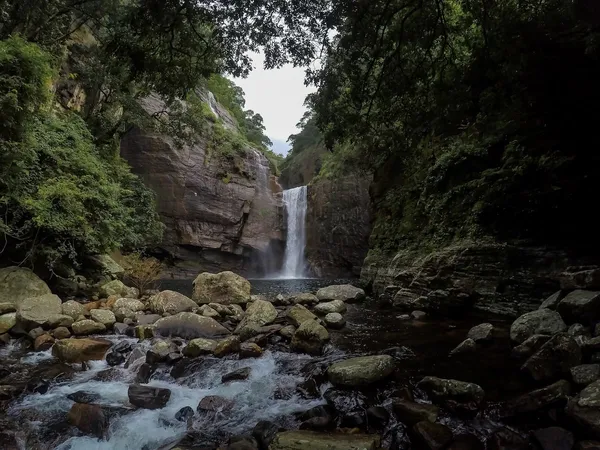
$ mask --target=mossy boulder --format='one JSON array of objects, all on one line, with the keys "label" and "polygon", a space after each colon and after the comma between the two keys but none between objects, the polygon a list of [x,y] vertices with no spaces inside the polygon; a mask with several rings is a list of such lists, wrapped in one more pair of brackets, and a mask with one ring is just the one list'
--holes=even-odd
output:
[{"label": "mossy boulder", "polygon": [[92,360],[103,360],[107,350],[113,345],[110,341],[99,339],[71,339],[63,339],[56,341],[52,349],[52,354],[63,361],[70,363],[77,363]]},{"label": "mossy boulder", "polygon": [[249,305],[247,309],[244,317],[236,329],[236,333],[241,333],[241,330],[252,324],[259,327],[267,325],[273,322],[277,317],[278,313],[272,303],[264,300],[256,300]]},{"label": "mossy boulder", "polygon": [[315,320],[306,320],[299,326],[292,337],[291,346],[292,350],[299,352],[315,355],[320,355],[326,342],[329,340],[329,334],[327,330]]},{"label": "mossy boulder", "polygon": [[29,330],[38,327],[49,327],[51,319],[62,314],[62,304],[61,300],[58,296],[51,294],[46,294],[40,296],[23,299],[18,306],[17,315],[17,321],[24,329]]},{"label": "mossy boulder", "polygon": [[225,305],[232,304],[244,304],[250,301],[251,286],[248,280],[230,271],[215,274],[207,273],[202,273],[193,281],[193,292],[192,299],[199,304],[220,303]]},{"label": "mossy boulder", "polygon": [[382,380],[389,376],[394,371],[395,365],[394,359],[388,355],[376,355],[374,356],[368,356],[352,358],[332,364],[327,371],[328,378],[334,385],[350,387],[368,385]]},{"label": "mossy boulder", "polygon": [[160,314],[168,313],[171,314],[175,314],[192,311],[197,305],[193,300],[186,296],[177,292],[169,290],[165,290],[151,297],[149,301],[149,308],[153,313]]},{"label": "mossy boulder", "polygon": [[23,301],[30,298],[51,294],[51,291],[45,282],[42,280],[29,269],[18,267],[7,267],[0,270],[0,303],[9,303],[14,305],[18,305]]},{"label": "mossy boulder", "polygon": [[228,330],[212,318],[203,316],[189,312],[184,312],[157,320],[154,325],[154,330],[156,334],[163,336],[177,336],[185,339],[206,338],[212,338],[226,336],[230,334]]}]

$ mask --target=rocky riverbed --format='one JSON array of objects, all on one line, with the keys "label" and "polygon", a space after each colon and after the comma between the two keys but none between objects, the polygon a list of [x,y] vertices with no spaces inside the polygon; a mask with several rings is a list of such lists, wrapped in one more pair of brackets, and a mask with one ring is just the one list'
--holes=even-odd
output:
[{"label": "rocky riverbed", "polygon": [[230,272],[199,275],[184,294],[171,290],[142,294],[115,279],[100,286],[98,299],[62,301],[28,270],[13,268],[0,270],[4,288],[0,290],[1,367],[0,372],[0,449],[260,449],[283,450],[306,449],[521,449],[563,450],[599,448],[600,428],[600,349],[597,323],[600,318],[600,294],[586,289],[565,289],[548,298],[540,308],[516,319],[465,312],[452,318],[429,315],[422,311],[402,311],[366,297],[363,290],[346,284],[321,288],[307,282],[305,292],[290,292],[279,281],[254,285]]}]

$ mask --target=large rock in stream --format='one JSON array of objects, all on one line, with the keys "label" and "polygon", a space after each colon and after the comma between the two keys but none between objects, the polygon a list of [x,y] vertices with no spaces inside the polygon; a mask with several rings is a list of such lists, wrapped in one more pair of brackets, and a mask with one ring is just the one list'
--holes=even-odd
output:
[{"label": "large rock in stream", "polygon": [[70,363],[77,363],[92,360],[103,360],[107,350],[113,345],[110,341],[99,339],[63,339],[56,341],[52,349],[52,354],[63,361]]},{"label": "large rock in stream", "polygon": [[162,336],[174,336],[186,339],[223,337],[229,334],[229,331],[215,320],[211,318],[188,312],[183,312],[172,316],[162,318],[154,323],[154,332]]},{"label": "large rock in stream", "polygon": [[352,387],[367,385],[383,380],[394,372],[395,364],[394,358],[388,355],[378,355],[376,356],[368,356],[353,358],[334,363],[328,368],[327,373],[329,379],[334,385]]},{"label": "large rock in stream", "polygon": [[213,274],[206,272],[200,274],[193,282],[193,292],[192,299],[199,304],[219,303],[224,305],[235,304],[244,304],[250,301],[251,286],[248,280],[230,271],[225,271],[217,274]]},{"label": "large rock in stream", "polygon": [[244,317],[234,332],[238,333],[242,333],[242,330],[248,326],[262,327],[271,323],[277,318],[277,311],[271,302],[263,300],[256,300],[249,305],[247,309]]},{"label": "large rock in stream", "polygon": [[534,335],[552,335],[557,333],[566,331],[567,327],[560,314],[549,309],[544,308],[524,314],[514,321],[510,329],[510,336],[511,340],[519,344],[523,343],[527,339]]},{"label": "large rock in stream", "polygon": [[16,306],[20,305],[22,301],[33,297],[37,297],[51,294],[51,291],[45,282],[42,280],[30,270],[25,268],[12,266],[0,269],[0,304],[6,303],[11,304]]},{"label": "large rock in stream", "polygon": [[561,333],[554,336],[526,361],[522,368],[523,371],[527,373],[536,381],[552,381],[559,378],[564,375],[568,375],[571,368],[581,364],[582,358],[582,353],[579,346],[573,338],[564,333]]},{"label": "large rock in stream", "polygon": [[455,380],[429,376],[424,378],[418,383],[418,387],[424,390],[434,402],[442,402],[447,408],[469,411],[474,411],[478,409],[484,398],[485,394],[484,390],[478,384]]},{"label": "large rock in stream", "polygon": [[305,430],[300,430],[296,431],[287,431],[277,434],[275,438],[269,447],[269,450],[372,450],[376,450],[379,446],[380,440],[379,436],[373,435],[354,434],[332,433],[322,433]]},{"label": "large rock in stream", "polygon": [[68,422],[86,434],[92,435],[98,438],[102,438],[107,430],[109,424],[108,415],[105,413],[100,405],[96,405],[81,403],[74,403],[67,416]]},{"label": "large rock in stream", "polygon": [[61,300],[58,296],[51,294],[47,294],[41,296],[22,299],[18,306],[17,313],[17,322],[27,330],[30,330],[37,327],[49,327],[51,323],[60,316],[62,316],[62,304]]},{"label": "large rock in stream", "polygon": [[189,312],[198,305],[191,299],[184,295],[174,291],[169,290],[165,290],[151,297],[149,301],[149,308],[153,313],[162,315],[163,313],[176,314],[183,312]]},{"label": "large rock in stream", "polygon": [[572,323],[577,322],[587,324],[600,319],[600,292],[580,290],[575,290],[563,298],[559,303],[556,309],[567,322]]},{"label": "large rock in stream", "polygon": [[171,396],[171,391],[168,389],[137,385],[130,385],[128,391],[128,396],[129,400],[132,405],[147,409],[159,409],[164,407],[168,402]]},{"label": "large rock in stream", "polygon": [[319,300],[324,302],[336,300],[340,300],[346,302],[355,302],[363,300],[365,298],[365,294],[364,290],[348,284],[344,285],[333,285],[322,288],[317,291],[316,295]]},{"label": "large rock in stream", "polygon": [[302,352],[314,355],[320,355],[326,342],[329,341],[329,334],[327,330],[315,320],[306,320],[298,327],[293,336],[291,343],[291,349],[298,352]]}]

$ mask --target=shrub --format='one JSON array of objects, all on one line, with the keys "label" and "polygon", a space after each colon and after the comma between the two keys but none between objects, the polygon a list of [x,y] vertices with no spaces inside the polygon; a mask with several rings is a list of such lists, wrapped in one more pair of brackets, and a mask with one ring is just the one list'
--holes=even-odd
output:
[{"label": "shrub", "polygon": [[124,269],[127,280],[143,294],[147,290],[155,287],[160,277],[162,266],[161,262],[154,258],[148,257],[143,257],[140,253],[136,252],[125,256],[123,256],[120,262]]}]

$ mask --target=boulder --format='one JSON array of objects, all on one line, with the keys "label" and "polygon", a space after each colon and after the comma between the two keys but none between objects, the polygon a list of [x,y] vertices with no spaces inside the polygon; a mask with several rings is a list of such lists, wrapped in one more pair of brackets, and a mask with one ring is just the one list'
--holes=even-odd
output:
[{"label": "boulder", "polygon": [[202,305],[199,310],[198,313],[206,317],[217,318],[215,317],[220,317],[220,314],[215,310],[208,305]]},{"label": "boulder", "polygon": [[137,313],[136,314],[137,324],[140,325],[152,325],[156,323],[160,318],[161,320],[161,316],[157,314],[144,314],[139,312]]},{"label": "boulder", "polygon": [[489,323],[484,323],[471,328],[467,335],[467,337],[478,343],[483,342],[487,342],[492,340],[494,335],[494,326]]},{"label": "boulder", "polygon": [[363,289],[357,288],[351,285],[348,284],[344,285],[333,285],[319,289],[316,295],[319,301],[323,301],[340,300],[346,302],[357,302],[365,299],[365,293]]},{"label": "boulder", "polygon": [[521,344],[513,348],[511,355],[514,358],[523,360],[527,358],[536,352],[549,340],[550,340],[551,336],[547,335],[541,335],[537,334],[532,336],[527,339]]},{"label": "boulder", "polygon": [[17,321],[16,315],[15,311],[10,313],[4,314],[0,316],[0,334],[3,334],[8,332],[9,331],[16,325]]},{"label": "boulder", "polygon": [[572,450],[575,441],[572,433],[560,427],[550,427],[536,430],[531,433],[532,438],[537,444],[541,450]]},{"label": "boulder", "polygon": [[193,408],[189,407],[190,406],[186,406],[182,408],[175,414],[175,419],[180,422],[188,422],[188,420],[192,419],[195,413],[194,412]]},{"label": "boulder", "polygon": [[592,383],[582,390],[579,394],[568,401],[565,411],[567,415],[576,423],[580,426],[585,433],[600,439],[600,380]]},{"label": "boulder", "polygon": [[451,409],[457,408],[471,411],[478,409],[485,396],[484,390],[477,384],[450,379],[445,379],[429,376],[424,378],[418,383],[418,387],[424,390],[433,401],[442,403]]},{"label": "boulder", "polygon": [[222,397],[213,395],[202,398],[197,407],[197,411],[202,412],[215,412],[231,410],[234,405],[233,401]]},{"label": "boulder", "polygon": [[137,385],[130,385],[128,389],[128,397],[131,404],[135,406],[147,409],[159,409],[164,407],[168,402],[171,396],[171,392],[169,389]]},{"label": "boulder", "polygon": [[177,292],[169,290],[165,290],[151,297],[148,303],[150,309],[153,313],[161,315],[165,313],[169,313],[173,315],[183,312],[190,312],[192,309],[197,307],[197,305],[193,300],[186,296]]},{"label": "boulder", "polygon": [[125,362],[125,356],[121,353],[120,353],[113,350],[107,354],[106,357],[106,361],[108,365],[112,367],[115,366],[119,365]]},{"label": "boulder", "polygon": [[107,298],[113,295],[116,295],[120,297],[125,297],[129,291],[129,288],[125,285],[119,280],[112,280],[100,286],[99,290],[101,298]]},{"label": "boulder", "polygon": [[571,377],[572,381],[577,385],[586,386],[594,382],[600,378],[600,364],[584,364],[573,367],[570,369]]},{"label": "boulder", "polygon": [[68,328],[64,327],[59,327],[55,329],[54,329],[52,333],[52,334],[55,339],[64,339],[68,338],[72,335],[71,334]]},{"label": "boulder", "polygon": [[335,300],[333,301],[321,303],[315,306],[314,309],[317,314],[325,315],[331,313],[342,313],[346,312],[347,308],[344,302],[340,300]]},{"label": "boulder", "polygon": [[288,325],[280,329],[279,334],[285,338],[289,340],[291,340],[297,328],[292,325]]},{"label": "boulder", "polygon": [[[113,329],[116,335],[125,335],[130,332],[129,331],[129,325],[122,323],[118,322],[114,324]],[[127,320],[129,319],[124,319]]]},{"label": "boulder", "polygon": [[420,320],[425,319],[423,318],[427,317],[427,313],[423,311],[417,310],[413,311],[412,311],[410,315],[413,319]]},{"label": "boulder", "polygon": [[561,291],[557,291],[557,292],[548,297],[547,299],[543,301],[539,308],[540,309],[546,308],[547,309],[556,310],[557,306],[560,301],[564,296],[565,295]]},{"label": "boulder", "polygon": [[109,310],[94,309],[90,311],[90,318],[95,321],[104,325],[107,329],[111,328],[114,323],[116,322],[116,318],[113,312]]},{"label": "boulder", "polygon": [[240,359],[249,358],[256,358],[262,355],[263,351],[261,347],[255,343],[242,343],[240,346],[239,357]]},{"label": "boulder", "polygon": [[113,311],[115,317],[117,322],[122,322],[126,319],[135,319],[136,317],[135,313],[131,310],[126,308],[115,308]]},{"label": "boulder", "polygon": [[101,399],[101,395],[95,393],[83,391],[77,391],[67,395],[67,398],[77,403],[83,403],[88,404],[97,402]]},{"label": "boulder", "polygon": [[68,363],[76,363],[85,362],[91,360],[103,360],[107,351],[113,345],[110,341],[99,339],[65,339],[57,340],[52,348],[52,354],[61,360]]},{"label": "boulder", "polygon": [[151,365],[157,364],[162,362],[166,360],[169,354],[177,349],[174,345],[166,341],[158,339],[152,344],[151,348],[147,351],[146,356],[146,362]]},{"label": "boulder", "polygon": [[477,349],[477,344],[472,338],[468,338],[462,342],[449,353],[449,356],[452,357],[462,354],[475,352]]},{"label": "boulder", "polygon": [[305,430],[279,432],[269,446],[269,450],[304,450],[308,449],[313,450],[375,450],[379,448],[380,440],[379,436],[375,435],[354,434],[340,433],[323,433]]},{"label": "boulder", "polygon": [[212,354],[217,346],[217,342],[213,340],[201,338],[197,338],[190,341],[187,346],[183,350],[183,355],[190,357],[196,357],[198,356]]},{"label": "boulder", "polygon": [[547,309],[539,309],[525,314],[516,319],[511,326],[510,331],[510,337],[512,341],[520,344],[530,337],[537,334],[548,335],[553,335],[557,333],[566,331],[567,327],[560,314],[554,311]]},{"label": "boulder", "polygon": [[185,339],[204,338],[213,338],[228,335],[229,331],[214,319],[202,316],[189,312],[183,312],[175,315],[159,319],[154,323],[155,332],[160,335],[165,336],[177,336]]},{"label": "boulder", "polygon": [[38,327],[49,327],[49,320],[53,317],[62,314],[62,304],[61,300],[58,296],[51,294],[47,294],[41,296],[22,299],[18,306],[16,318],[18,323],[25,329],[28,330]]},{"label": "boulder", "polygon": [[102,333],[106,331],[106,327],[104,324],[88,319],[75,322],[72,326],[73,333],[78,336],[95,334]]},{"label": "boulder", "polygon": [[560,314],[567,322],[572,323],[577,322],[585,324],[591,323],[600,319],[600,292],[580,290],[575,290],[563,298],[557,306],[557,310]]},{"label": "boulder", "polygon": [[250,301],[251,284],[246,279],[230,271],[227,271],[216,274],[206,273],[202,273],[193,281],[193,292],[192,299],[199,304],[208,304],[213,302],[227,305],[232,304],[244,304]]},{"label": "boulder", "polygon": [[326,329],[315,320],[306,320],[298,327],[294,334],[290,345],[292,350],[299,352],[302,352],[314,355],[318,355],[322,353],[323,348],[325,344],[329,339],[329,334]]},{"label": "boulder", "polygon": [[48,326],[53,329],[53,328],[64,327],[71,327],[74,322],[74,320],[71,316],[62,314],[49,316],[48,321]]},{"label": "boulder", "polygon": [[226,383],[232,381],[239,381],[246,380],[250,376],[251,372],[251,367],[245,367],[236,370],[232,372],[226,374],[222,376],[221,381],[222,383]]},{"label": "boulder", "polygon": [[535,381],[552,381],[568,374],[571,367],[581,364],[582,358],[581,350],[573,338],[564,333],[560,333],[555,335],[527,360],[522,367],[522,370],[530,375]]},{"label": "boulder", "polygon": [[341,314],[337,313],[330,313],[325,316],[324,321],[328,328],[336,329],[340,329],[344,327],[346,323],[345,319],[344,318]]},{"label": "boulder", "polygon": [[268,450],[270,444],[273,440],[279,430],[279,426],[275,423],[263,420],[260,420],[255,426],[252,431],[252,435],[256,440],[260,450]]},{"label": "boulder", "polygon": [[409,400],[397,398],[393,400],[392,404],[393,410],[399,421],[408,425],[411,426],[422,421],[428,421],[432,423],[436,421],[439,413],[439,409],[437,406],[429,404],[419,403]]},{"label": "boulder", "polygon": [[85,315],[86,311],[85,306],[78,302],[73,300],[70,300],[62,304],[62,314],[67,315],[71,317],[75,320],[81,315]]},{"label": "boulder", "polygon": [[37,337],[34,342],[34,350],[37,351],[45,351],[50,349],[54,343],[54,339],[51,335],[47,334],[43,334],[43,335]]},{"label": "boulder", "polygon": [[145,306],[143,302],[137,299],[130,298],[126,298],[122,297],[117,299],[114,303],[113,308],[125,308],[135,312],[140,311],[145,311]]},{"label": "boulder", "polygon": [[570,383],[565,380],[561,380],[543,388],[538,389],[522,395],[515,399],[509,401],[506,406],[508,410],[504,413],[509,416],[518,414],[534,412],[545,408],[564,405],[571,391]]},{"label": "boulder", "polygon": [[45,282],[42,280],[30,270],[25,268],[13,266],[0,269],[0,303],[13,304],[16,308],[23,301],[27,299],[51,294],[51,291]]},{"label": "boulder", "polygon": [[240,333],[242,329],[251,324],[259,327],[271,324],[276,319],[278,314],[277,311],[271,302],[261,300],[257,300],[248,305],[245,316],[239,324],[235,331],[236,333]]},{"label": "boulder", "polygon": [[67,415],[67,419],[70,424],[76,427],[85,434],[91,435],[101,439],[105,434],[108,428],[108,417],[100,405],[80,403],[74,403]]},{"label": "boulder", "polygon": [[453,439],[453,433],[447,426],[429,421],[422,421],[413,426],[414,439],[422,448],[430,450],[441,450],[447,446]]},{"label": "boulder", "polygon": [[298,327],[304,322],[309,320],[313,321],[317,319],[317,316],[316,316],[306,308],[304,306],[297,304],[292,307],[287,311],[286,316],[289,322],[295,326]]},{"label": "boulder", "polygon": [[240,350],[240,340],[239,336],[230,336],[222,340],[218,341],[213,353],[217,357],[221,357],[225,356],[229,354],[236,353]]},{"label": "boulder", "polygon": [[315,305],[319,303],[319,300],[317,296],[313,294],[309,293],[301,293],[294,296],[293,300],[295,304],[310,305]]},{"label": "boulder", "polygon": [[353,358],[334,363],[327,370],[327,374],[329,379],[334,385],[352,387],[372,384],[382,380],[391,375],[395,368],[395,361],[390,355],[378,355],[376,356],[368,356]]},{"label": "boulder", "polygon": [[155,334],[155,329],[153,325],[139,325],[134,328],[133,335],[141,341],[153,338]]}]

